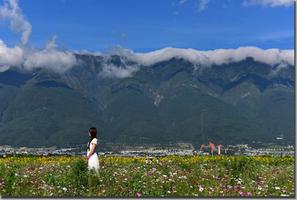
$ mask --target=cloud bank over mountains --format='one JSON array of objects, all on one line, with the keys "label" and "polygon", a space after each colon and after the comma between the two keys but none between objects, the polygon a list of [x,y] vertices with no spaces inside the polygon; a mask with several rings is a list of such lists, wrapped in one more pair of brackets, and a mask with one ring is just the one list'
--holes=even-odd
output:
[{"label": "cloud bank over mountains", "polygon": [[78,62],[74,54],[70,52],[60,51],[52,47],[46,47],[43,49],[39,50],[17,45],[13,47],[7,47],[5,43],[0,39],[0,72],[6,71],[11,67],[17,67],[24,70],[31,70],[37,68],[46,68],[52,70],[56,72],[63,73]]},{"label": "cloud bank over mountains", "polygon": [[[290,50],[270,49],[264,50],[260,48],[256,47],[242,47],[235,49],[220,49],[204,51],[200,51],[195,49],[187,49],[175,48],[169,47],[154,51],[145,53],[136,53],[131,50],[118,47],[108,54],[112,55],[119,55],[137,63],[144,66],[150,66],[160,62],[169,60],[173,58],[180,58],[190,62],[196,65],[207,67],[214,65],[218,65],[227,64],[233,62],[238,62],[244,60],[248,58],[252,58],[256,61],[273,66],[282,66],[282,68],[287,67],[290,65],[294,65],[294,50]],[[139,66],[132,66],[127,64],[125,68],[108,65],[104,65],[103,70],[103,74],[109,77],[115,77],[122,78],[131,76],[135,72],[139,69]]]},{"label": "cloud bank over mountains", "polygon": [[202,65],[218,65],[227,64],[231,62],[238,62],[244,60],[249,57],[251,57],[256,61],[271,65],[275,65],[277,64],[284,63],[292,65],[294,64],[294,50],[289,50],[269,49],[265,50],[255,47],[242,47],[235,49],[220,49],[204,51],[201,51],[193,49],[186,49],[172,48],[168,47],[170,48],[166,48],[146,53],[135,53],[131,52],[130,57],[136,61],[140,62],[144,65],[151,65],[163,61],[168,60],[174,57],[178,58],[182,58],[195,64]]},{"label": "cloud bank over mountains", "polygon": [[[165,61],[175,57],[184,59],[196,65],[202,65],[206,66],[226,64],[232,62],[237,62],[245,59],[251,57],[256,61],[271,65],[277,65],[282,64],[282,66],[290,65],[294,65],[294,50],[290,50],[270,49],[264,50],[257,47],[242,47],[235,49],[220,49],[204,51],[193,49],[184,49],[169,47],[146,53],[138,53],[128,49],[120,48],[116,48],[107,53],[95,53],[104,57],[108,57],[114,54],[123,56],[138,64],[133,66],[126,64],[120,67],[109,64],[104,64],[101,76],[121,78],[128,77],[138,70],[140,65],[149,66],[159,62]],[[31,24],[25,19],[19,6],[17,0],[5,0],[4,5],[0,6],[0,20],[4,19],[9,21],[11,30],[21,34],[21,45],[16,45],[12,47],[8,47],[0,37],[0,72],[6,71],[12,67],[17,67],[24,70],[30,70],[38,68],[46,68],[59,73],[63,73],[72,67],[79,64],[79,61],[75,55],[78,51],[64,51],[57,49],[56,35],[47,43],[43,49],[35,49],[29,46],[29,40],[32,30]],[[275,6],[279,2],[286,3],[291,1],[287,0],[270,0],[264,1],[250,0],[249,3],[266,2],[274,2]]]},{"label": "cloud bank over mountains", "polygon": [[[265,50],[257,47],[242,47],[235,49],[220,49],[204,51],[200,51],[195,49],[184,49],[167,47],[159,50],[145,53],[138,53],[128,49],[118,50],[113,54],[123,56],[132,61],[144,66],[148,66],[174,58],[181,58],[190,62],[196,65],[206,66],[227,64],[233,62],[238,62],[250,57],[256,61],[271,65],[294,65],[294,50],[269,49]],[[0,71],[4,71],[12,67],[20,67],[26,70],[31,70],[37,68],[45,68],[53,70],[56,72],[62,73],[79,63],[74,52],[57,50],[55,43],[51,42],[42,50],[36,50],[24,47],[17,46],[8,48],[2,40],[0,40]],[[131,66],[127,65],[120,67],[109,64],[104,64],[102,74],[106,77],[115,77],[122,78],[130,76],[140,68],[136,65]],[[100,56],[108,57],[112,54],[111,52],[107,54],[102,53]]]}]

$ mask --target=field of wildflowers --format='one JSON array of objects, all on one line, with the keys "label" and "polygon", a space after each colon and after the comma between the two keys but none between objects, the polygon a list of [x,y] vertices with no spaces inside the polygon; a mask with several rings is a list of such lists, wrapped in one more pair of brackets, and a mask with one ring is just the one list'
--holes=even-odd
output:
[{"label": "field of wildflowers", "polygon": [[10,156],[12,157],[0,158],[0,195],[3,197],[70,197],[210,197],[232,197],[236,196],[269,197],[295,197],[295,159],[291,157],[257,157],[235,156],[189,156],[145,157],[125,157],[99,156],[100,166],[100,171],[98,175],[87,170],[87,162],[83,157],[75,156],[49,156],[45,157],[31,156]]}]

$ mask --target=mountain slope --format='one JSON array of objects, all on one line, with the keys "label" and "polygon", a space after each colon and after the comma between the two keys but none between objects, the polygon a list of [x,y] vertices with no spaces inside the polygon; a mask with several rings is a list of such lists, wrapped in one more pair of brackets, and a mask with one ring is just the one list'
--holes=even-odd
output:
[{"label": "mountain slope", "polygon": [[[36,69],[30,72],[25,72],[15,69],[0,73],[0,144],[6,144],[26,146],[61,146],[78,144],[87,142],[87,131],[90,126],[96,126],[99,130],[99,137],[102,142],[119,142],[132,144],[153,143],[166,143],[183,141],[198,144],[204,143],[210,140],[224,144],[237,143],[251,143],[256,140],[271,141],[280,134],[284,134],[288,141],[293,143],[294,133],[294,71],[291,65],[277,69],[277,65],[270,65],[258,62],[251,58],[226,64],[208,66],[198,65],[181,58],[172,58],[149,65],[141,64],[120,55],[113,55],[108,57],[76,54],[80,64],[61,74],[43,69]],[[114,77],[109,74],[115,70],[120,70],[120,76],[133,72],[125,77]]]}]

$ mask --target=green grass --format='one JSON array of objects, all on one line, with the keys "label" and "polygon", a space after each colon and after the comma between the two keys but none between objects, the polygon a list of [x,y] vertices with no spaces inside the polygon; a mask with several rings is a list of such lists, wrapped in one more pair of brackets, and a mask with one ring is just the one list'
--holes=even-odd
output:
[{"label": "green grass", "polygon": [[294,165],[295,161],[293,157],[269,157],[223,156],[174,156],[146,158],[144,157],[135,158],[131,157],[100,157],[100,171],[98,175],[87,170],[87,162],[81,157],[62,156],[54,157],[21,156],[23,157],[14,157],[0,158],[0,195],[4,197],[46,197],[50,196],[55,197],[171,197],[227,197],[242,196],[265,197],[280,197],[284,196],[295,197]]}]

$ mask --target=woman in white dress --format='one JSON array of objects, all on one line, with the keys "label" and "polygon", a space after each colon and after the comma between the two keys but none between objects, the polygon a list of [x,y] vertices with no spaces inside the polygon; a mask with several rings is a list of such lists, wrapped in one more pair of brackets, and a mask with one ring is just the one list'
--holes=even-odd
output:
[{"label": "woman in white dress", "polygon": [[94,169],[98,174],[99,168],[99,161],[97,153],[95,152],[97,145],[97,139],[96,137],[97,133],[97,129],[95,127],[91,127],[89,130],[89,135],[90,139],[87,145],[87,154],[86,158],[88,162],[88,168],[89,170]]}]

